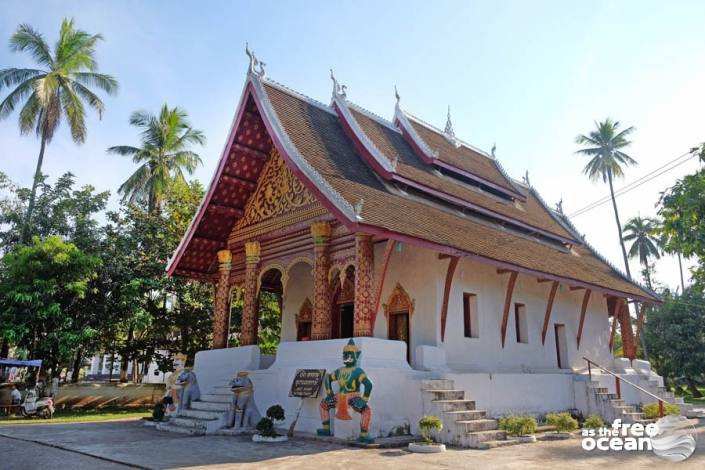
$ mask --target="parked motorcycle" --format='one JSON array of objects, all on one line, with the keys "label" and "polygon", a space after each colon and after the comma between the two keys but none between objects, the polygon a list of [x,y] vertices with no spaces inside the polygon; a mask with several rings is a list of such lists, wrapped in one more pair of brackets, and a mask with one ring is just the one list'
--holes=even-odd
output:
[{"label": "parked motorcycle", "polygon": [[55,411],[53,399],[49,397],[39,397],[36,387],[28,390],[21,407],[21,413],[24,417],[35,416],[42,418],[48,419],[52,418]]}]

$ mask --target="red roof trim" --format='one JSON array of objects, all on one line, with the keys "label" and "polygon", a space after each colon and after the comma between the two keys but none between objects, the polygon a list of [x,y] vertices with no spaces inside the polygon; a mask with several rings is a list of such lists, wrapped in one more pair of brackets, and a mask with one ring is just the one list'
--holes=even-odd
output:
[{"label": "red roof trim", "polygon": [[[213,176],[209,185],[208,190],[201,203],[194,218],[191,223],[187,231],[186,235],[182,240],[169,263],[167,270],[167,276],[172,276],[191,241],[198,229],[198,225],[205,214],[217,187],[217,183],[221,176],[224,169],[239,126],[246,108],[245,104],[248,96],[252,95],[252,83],[248,80],[241,96],[237,112],[232,124],[228,138],[220,159],[219,164]],[[226,240],[222,241],[225,245]]]}]

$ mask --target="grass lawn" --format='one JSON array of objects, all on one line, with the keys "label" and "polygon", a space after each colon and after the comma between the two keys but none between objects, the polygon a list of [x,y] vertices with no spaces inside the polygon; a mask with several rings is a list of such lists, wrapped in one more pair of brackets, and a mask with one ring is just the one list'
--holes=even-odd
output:
[{"label": "grass lawn", "polygon": [[67,423],[96,422],[120,419],[129,419],[146,417],[151,416],[152,410],[149,408],[132,408],[128,409],[120,408],[106,408],[101,409],[73,410],[57,410],[53,418],[54,419],[25,418],[18,416],[0,416],[0,425],[17,424],[28,424]]},{"label": "grass lawn", "polygon": [[[686,393],[682,394],[676,393],[677,396],[683,396],[685,403],[688,403],[697,405],[701,405],[705,406],[705,387],[698,387],[698,390],[703,394],[703,398],[694,398],[687,388],[684,388],[685,392]],[[676,392],[675,391],[672,387],[672,391]]]}]

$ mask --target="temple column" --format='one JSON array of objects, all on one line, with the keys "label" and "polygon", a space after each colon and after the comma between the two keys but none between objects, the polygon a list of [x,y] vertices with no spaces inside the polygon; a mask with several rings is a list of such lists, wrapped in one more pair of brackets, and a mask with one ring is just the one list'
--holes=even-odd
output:
[{"label": "temple column", "polygon": [[230,312],[230,287],[229,283],[232,264],[232,254],[229,249],[218,251],[217,255],[219,264],[219,273],[218,280],[216,284],[215,303],[213,326],[213,340],[212,349],[227,348],[228,343]]},{"label": "temple column", "polygon": [[373,284],[374,256],[372,240],[372,235],[361,233],[356,233],[355,238],[356,253],[354,307],[354,323],[353,332],[354,336],[373,336],[372,325],[372,321],[374,306]]},{"label": "temple column", "polygon": [[331,232],[331,227],[329,223],[325,222],[318,222],[311,225],[311,232],[314,242],[314,299],[311,330],[311,339],[316,340],[331,339],[332,323],[330,304],[330,296],[328,278],[328,273],[330,264],[329,259],[329,248]]},{"label": "temple column", "polygon": [[245,253],[246,259],[244,289],[244,301],[241,326],[240,341],[241,346],[257,344],[257,302],[258,266],[260,259],[260,245],[258,241],[245,243]]}]

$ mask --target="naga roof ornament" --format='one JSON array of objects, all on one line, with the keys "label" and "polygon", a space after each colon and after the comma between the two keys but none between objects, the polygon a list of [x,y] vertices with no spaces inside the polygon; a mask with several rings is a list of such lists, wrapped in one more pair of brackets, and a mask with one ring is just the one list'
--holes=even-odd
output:
[{"label": "naga roof ornament", "polygon": [[337,96],[341,97],[343,99],[348,98],[346,93],[347,87],[345,84],[341,85],[335,77],[332,69],[330,69],[330,77],[333,82],[333,89],[332,93],[334,97]]},{"label": "naga roof ornament", "polygon": [[259,76],[260,78],[264,78],[265,74],[265,69],[266,63],[258,60],[254,52],[250,50],[247,41],[245,51],[245,52],[249,59],[249,73]]}]

